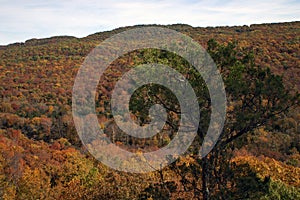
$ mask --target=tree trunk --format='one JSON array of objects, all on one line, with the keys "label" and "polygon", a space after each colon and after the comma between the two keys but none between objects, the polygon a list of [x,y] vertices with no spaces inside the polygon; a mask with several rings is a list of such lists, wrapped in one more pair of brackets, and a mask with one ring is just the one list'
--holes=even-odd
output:
[{"label": "tree trunk", "polygon": [[202,160],[202,192],[203,200],[209,200],[209,196],[208,181],[207,183],[208,179],[208,168],[207,163],[208,165],[208,159],[206,155]]}]

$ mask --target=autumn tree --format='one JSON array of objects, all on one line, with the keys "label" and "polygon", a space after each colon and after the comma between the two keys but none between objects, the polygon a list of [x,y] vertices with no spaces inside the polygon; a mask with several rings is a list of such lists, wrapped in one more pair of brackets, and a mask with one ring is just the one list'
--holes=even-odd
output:
[{"label": "autumn tree", "polygon": [[254,60],[254,55],[250,52],[246,52],[241,49],[234,43],[229,43],[226,45],[217,44],[213,39],[208,42],[208,51],[216,63],[222,75],[225,84],[228,102],[227,120],[222,133],[213,151],[202,160],[202,182],[203,192],[204,199],[209,199],[209,191],[217,190],[221,192],[221,199],[226,199],[227,182],[225,173],[230,167],[227,163],[230,158],[230,152],[234,147],[235,143],[244,135],[251,132],[259,127],[267,125],[273,121],[283,113],[285,113],[294,106],[299,105],[299,95],[290,93],[284,86],[282,81],[282,77],[272,74],[270,69],[255,65]]},{"label": "autumn tree", "polygon": [[[230,42],[226,44],[219,44],[214,40],[209,40],[207,44],[207,50],[213,59],[221,73],[225,86],[228,105],[225,126],[212,151],[202,159],[200,159],[197,151],[206,133],[211,113],[210,97],[208,91],[200,74],[191,66],[181,58],[171,53],[148,50],[142,52],[140,57],[150,59],[150,62],[159,62],[173,66],[183,74],[189,81],[198,96],[199,106],[201,110],[201,117],[197,137],[193,147],[190,151],[194,158],[194,163],[189,167],[171,166],[181,174],[191,173],[195,180],[185,180],[183,175],[181,183],[186,186],[189,185],[190,190],[194,192],[194,198],[200,199],[201,193],[203,199],[209,199],[213,197],[220,199],[228,199],[229,184],[232,180],[232,172],[229,161],[231,157],[231,153],[240,138],[258,128],[273,122],[280,115],[299,103],[299,95],[290,93],[283,84],[282,77],[272,74],[271,71],[263,66],[257,66],[254,61],[254,54],[239,47],[236,42]],[[149,85],[136,92],[131,103],[131,107],[141,120],[147,122],[148,110],[152,104],[161,103],[166,108],[169,113],[174,113],[180,117],[180,107],[174,95],[170,94],[172,92],[167,90],[163,92],[161,86]],[[173,120],[169,117],[166,123],[171,128],[178,129],[178,120]]]}]

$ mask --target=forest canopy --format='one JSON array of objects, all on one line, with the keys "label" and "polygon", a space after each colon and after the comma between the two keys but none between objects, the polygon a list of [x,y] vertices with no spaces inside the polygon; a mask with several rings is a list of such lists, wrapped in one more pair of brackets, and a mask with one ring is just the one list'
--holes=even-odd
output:
[{"label": "forest canopy", "polygon": [[0,199],[7,199],[300,199],[300,193],[300,111],[298,91],[300,87],[299,48],[300,22],[265,24],[246,26],[203,28],[180,24],[158,27],[166,27],[188,35],[204,47],[213,59],[221,74],[224,82],[227,100],[226,121],[221,135],[212,151],[201,160],[198,153],[209,123],[211,112],[209,93],[200,74],[195,71],[184,59],[169,52],[153,49],[148,49],[133,51],[115,60],[100,79],[95,98],[95,108],[100,126],[104,129],[106,134],[114,144],[126,150],[140,154],[158,149],[165,146],[174,138],[180,118],[180,106],[171,91],[156,85],[147,85],[140,88],[133,94],[130,104],[133,119],[140,124],[147,124],[149,120],[149,108],[156,103],[163,104],[168,112],[168,121],[163,131],[149,139],[140,139],[129,136],[117,127],[113,120],[109,100],[115,84],[126,71],[137,65],[153,62],[172,66],[187,78],[197,94],[201,115],[201,119],[195,140],[186,153],[164,169],[144,174],[132,174],[113,170],[96,160],[87,150],[78,137],[72,116],[72,89],[76,75],[86,56],[103,40],[117,33],[140,26],[119,28],[112,31],[96,33],[85,38],[65,37],[55,37],[44,39],[35,39],[0,47],[0,171]]}]

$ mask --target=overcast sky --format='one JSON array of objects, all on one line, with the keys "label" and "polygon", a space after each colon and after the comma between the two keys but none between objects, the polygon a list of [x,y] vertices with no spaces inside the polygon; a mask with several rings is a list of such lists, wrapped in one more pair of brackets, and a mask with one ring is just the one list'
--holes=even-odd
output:
[{"label": "overcast sky", "polygon": [[150,1],[142,0],[81,0],[0,0],[0,44],[2,45],[17,42],[23,42],[28,39],[33,38],[41,38],[60,35],[67,35],[79,37],[83,37],[96,32],[113,29],[122,26],[141,24],[167,24],[182,23],[204,27],[208,26],[239,25],[249,25],[255,23],[286,22],[289,21],[300,21],[300,0],[250,0],[246,1],[240,0],[230,0],[226,1],[216,0],[154,0]]}]

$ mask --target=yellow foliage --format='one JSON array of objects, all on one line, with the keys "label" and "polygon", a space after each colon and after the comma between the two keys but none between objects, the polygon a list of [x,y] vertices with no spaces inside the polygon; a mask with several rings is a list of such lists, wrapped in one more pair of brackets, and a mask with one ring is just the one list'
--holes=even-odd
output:
[{"label": "yellow foliage", "polygon": [[32,123],[36,125],[39,125],[41,122],[41,118],[39,117],[35,117],[32,119]]},{"label": "yellow foliage", "polygon": [[6,186],[3,190],[3,200],[8,200],[15,199],[16,197],[16,187],[13,185],[9,185],[11,186]]},{"label": "yellow foliage", "polygon": [[231,105],[227,106],[227,112],[233,112],[234,110],[234,105]]},{"label": "yellow foliage", "polygon": [[300,168],[294,167],[283,163],[274,159],[266,157],[262,157],[258,158],[253,156],[239,156],[230,161],[238,165],[249,164],[252,169],[257,173],[260,178],[270,177],[274,180],[279,180],[289,185],[295,186],[296,187],[300,187]]},{"label": "yellow foliage", "polygon": [[50,178],[40,169],[39,168],[31,169],[27,166],[24,170],[22,177],[20,178],[18,186],[19,186],[18,199],[47,199],[50,189],[51,189],[50,184]]},{"label": "yellow foliage", "polygon": [[51,104],[49,107],[49,113],[52,113],[54,110],[54,108]]}]

